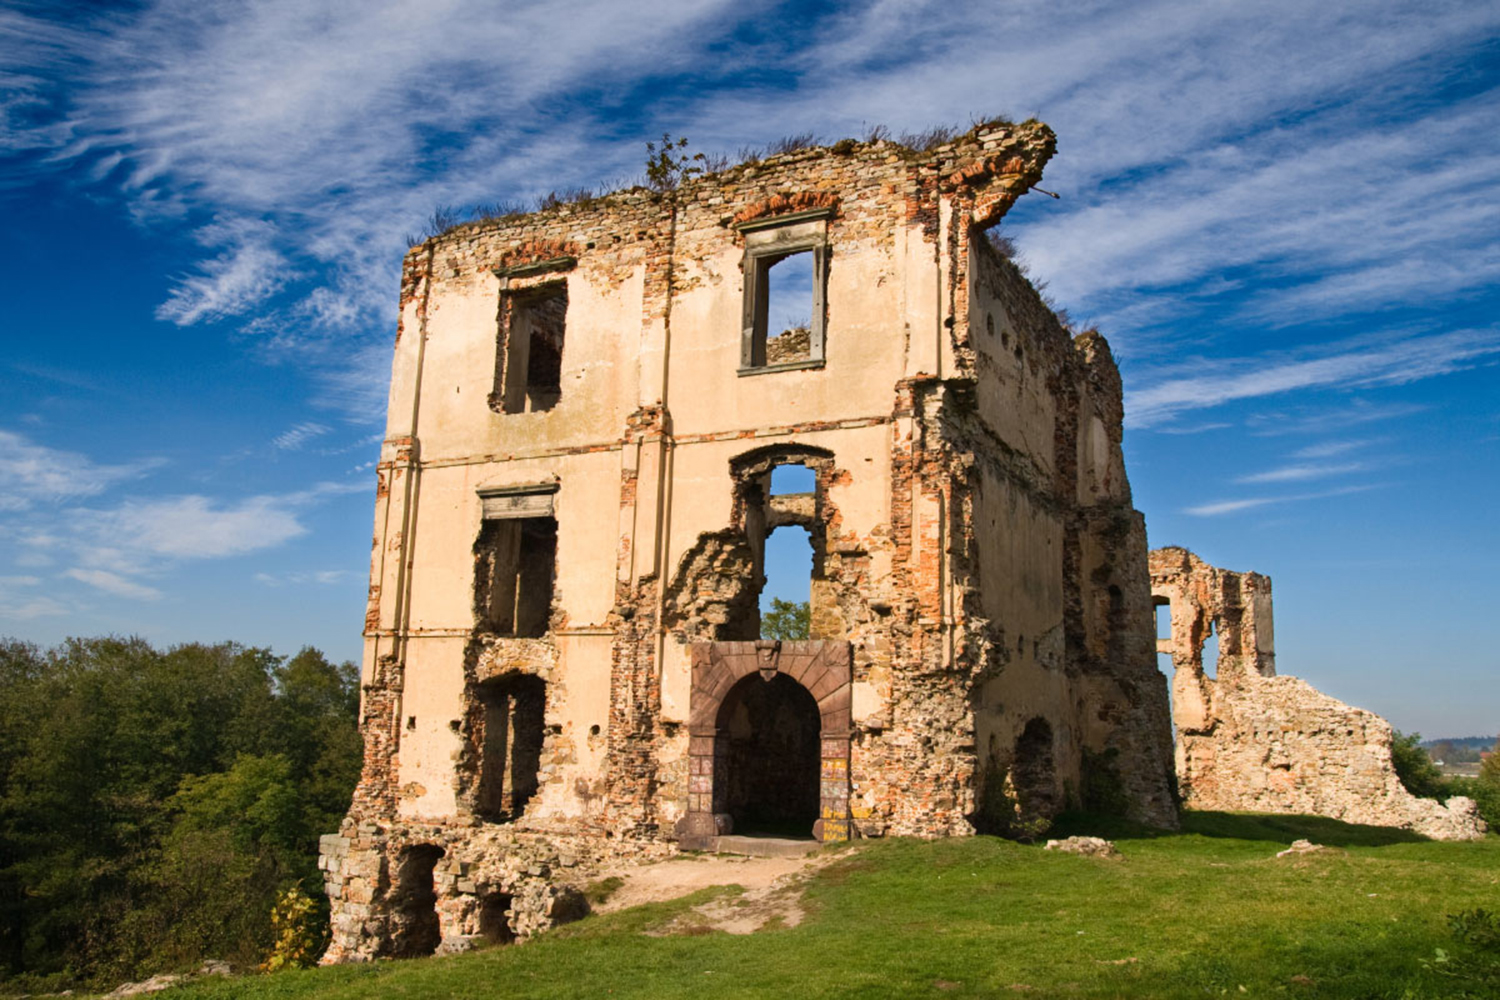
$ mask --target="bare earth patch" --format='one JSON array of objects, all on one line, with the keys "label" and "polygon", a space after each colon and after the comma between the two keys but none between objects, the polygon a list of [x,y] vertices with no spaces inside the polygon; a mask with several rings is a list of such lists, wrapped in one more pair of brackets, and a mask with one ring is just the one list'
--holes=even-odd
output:
[{"label": "bare earth patch", "polygon": [[623,884],[593,910],[602,914],[648,903],[675,899],[709,887],[740,886],[742,894],[717,898],[697,907],[650,933],[656,936],[705,933],[716,930],[734,934],[749,934],[764,929],[796,926],[804,916],[800,903],[805,882],[814,872],[835,861],[848,858],[849,850],[792,858],[768,858],[727,855],[702,855],[618,869],[610,873],[623,879]]}]

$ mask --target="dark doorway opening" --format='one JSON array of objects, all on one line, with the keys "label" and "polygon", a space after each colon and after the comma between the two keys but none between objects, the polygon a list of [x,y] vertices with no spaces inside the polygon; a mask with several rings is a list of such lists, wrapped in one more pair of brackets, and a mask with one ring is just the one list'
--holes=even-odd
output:
[{"label": "dark doorway opening", "polygon": [[401,958],[422,957],[434,954],[441,941],[441,933],[433,875],[436,863],[444,854],[443,849],[435,845],[414,845],[400,854],[392,903],[390,946],[391,956]]},{"label": "dark doorway opening", "polygon": [[509,944],[515,940],[515,935],[506,912],[512,907],[513,898],[510,894],[500,893],[491,893],[483,898],[479,912],[479,932],[490,944]]},{"label": "dark doorway opening", "polygon": [[1012,772],[1020,810],[1024,819],[1050,818],[1058,811],[1057,790],[1053,748],[1053,729],[1045,718],[1037,717],[1029,720],[1016,742]]},{"label": "dark doorway opening", "polygon": [[510,674],[479,684],[478,693],[483,710],[480,771],[475,808],[480,818],[501,822],[517,819],[538,788],[541,753],[545,736],[545,683],[541,678],[526,674]]},{"label": "dark doorway opening", "polygon": [[769,680],[754,672],[741,679],[724,698],[716,720],[726,768],[716,790],[723,798],[716,811],[730,813],[735,833],[788,837],[811,837],[820,809],[821,719],[816,700],[800,683],[781,673],[772,674]]}]

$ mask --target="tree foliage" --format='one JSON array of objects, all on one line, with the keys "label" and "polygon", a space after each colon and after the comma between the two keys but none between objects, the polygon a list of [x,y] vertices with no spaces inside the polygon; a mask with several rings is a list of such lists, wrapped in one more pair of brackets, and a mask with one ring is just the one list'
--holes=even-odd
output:
[{"label": "tree foliage", "polygon": [[1405,734],[1395,730],[1392,743],[1392,761],[1398,777],[1406,790],[1417,797],[1442,798],[1446,793],[1446,780],[1425,749],[1421,747],[1421,733]]},{"label": "tree foliage", "polygon": [[156,649],[140,639],[72,639],[49,652],[18,642],[0,643],[0,976],[22,976],[28,984],[75,981],[98,984],[195,964],[207,956],[257,964],[271,944],[271,911],[279,892],[296,886],[321,900],[316,867],[317,835],[336,829],[358,776],[362,748],[357,730],[358,678],[353,664],[334,665],[310,647],[289,659],[230,643]]},{"label": "tree foliage", "polygon": [[1414,795],[1444,800],[1456,796],[1467,796],[1475,801],[1484,820],[1493,830],[1500,831],[1500,741],[1496,745],[1496,751],[1483,761],[1478,777],[1447,777],[1436,767],[1431,756],[1420,745],[1420,733],[1404,734],[1397,731],[1393,740],[1392,753],[1393,764],[1404,787]]},{"label": "tree foliage", "polygon": [[810,603],[786,601],[780,598],[772,598],[770,610],[762,616],[762,636],[769,639],[794,640],[810,638]]},{"label": "tree foliage", "polygon": [[674,140],[669,133],[664,133],[659,147],[655,142],[647,142],[646,176],[649,186],[660,193],[673,190],[683,181],[703,171],[706,158],[703,153],[687,154],[688,139],[684,137]]}]

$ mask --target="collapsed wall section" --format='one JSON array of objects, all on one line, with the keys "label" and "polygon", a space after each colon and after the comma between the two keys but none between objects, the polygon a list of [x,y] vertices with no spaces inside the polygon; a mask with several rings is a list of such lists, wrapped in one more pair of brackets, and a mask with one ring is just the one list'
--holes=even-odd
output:
[{"label": "collapsed wall section", "polygon": [[[1212,566],[1184,548],[1168,547],[1150,552],[1151,592],[1156,604],[1170,606],[1171,636],[1158,638],[1158,651],[1172,655],[1177,771],[1185,805],[1192,808],[1321,815],[1353,823],[1400,827],[1440,840],[1476,839],[1487,829],[1471,799],[1456,796],[1443,803],[1411,795],[1400,782],[1392,762],[1393,728],[1376,714],[1344,704],[1299,679],[1276,674],[1270,578],[1254,573],[1239,573]],[[1215,676],[1205,670],[1204,648],[1211,636],[1217,636],[1218,652]]]}]

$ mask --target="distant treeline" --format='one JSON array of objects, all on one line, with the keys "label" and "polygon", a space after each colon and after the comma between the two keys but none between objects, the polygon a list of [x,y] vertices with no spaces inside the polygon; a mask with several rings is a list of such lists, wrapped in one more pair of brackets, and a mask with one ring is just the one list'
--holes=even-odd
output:
[{"label": "distant treeline", "polygon": [[48,650],[0,639],[0,991],[113,984],[218,958],[249,968],[264,960],[272,945],[271,911],[278,898],[298,889],[323,909],[307,915],[308,933],[320,933],[327,916],[316,865],[318,834],[336,831],[360,771],[357,668],[332,664],[311,647],[288,659],[237,644],[183,645],[161,651],[138,639],[75,639]]},{"label": "distant treeline", "polygon": [[1493,749],[1498,741],[1496,736],[1472,736],[1459,738],[1445,738],[1425,741],[1421,745],[1434,760],[1450,764],[1478,762],[1481,758],[1481,752]]}]

